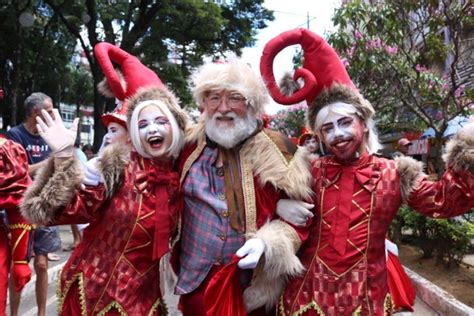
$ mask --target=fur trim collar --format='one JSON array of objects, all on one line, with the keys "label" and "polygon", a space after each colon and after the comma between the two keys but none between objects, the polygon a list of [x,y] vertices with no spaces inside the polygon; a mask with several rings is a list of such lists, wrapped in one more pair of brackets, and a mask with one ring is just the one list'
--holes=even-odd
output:
[{"label": "fur trim collar", "polygon": [[[281,134],[264,128],[263,130],[247,140],[243,145],[241,151],[243,156],[250,163],[254,176],[258,176],[262,184],[270,183],[276,188],[284,190],[289,197],[293,199],[301,199],[305,200],[310,199],[312,194],[311,187],[312,176],[310,170],[310,157],[308,151],[303,147],[298,148],[291,143],[288,139]],[[186,131],[186,143],[191,144],[200,144],[205,141],[205,119],[201,118],[198,123]]]},{"label": "fur trim collar", "polygon": [[99,161],[98,168],[100,172],[104,179],[104,183],[106,190],[106,197],[109,198],[119,189],[123,182],[124,178],[124,171],[127,164],[130,158],[130,147],[127,145],[121,144],[117,144],[106,147]]}]

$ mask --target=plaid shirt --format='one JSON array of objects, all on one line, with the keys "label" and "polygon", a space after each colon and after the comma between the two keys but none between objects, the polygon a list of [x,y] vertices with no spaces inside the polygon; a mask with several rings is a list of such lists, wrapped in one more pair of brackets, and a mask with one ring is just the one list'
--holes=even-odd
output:
[{"label": "plaid shirt", "polygon": [[199,158],[193,164],[184,183],[185,205],[183,219],[180,260],[180,272],[176,288],[176,294],[184,294],[189,293],[196,289],[207,276],[213,265],[220,265],[228,263],[232,255],[245,243],[245,235],[237,232],[232,229],[229,222],[229,214],[225,194],[224,172],[215,166],[218,156],[218,148],[206,147]]}]

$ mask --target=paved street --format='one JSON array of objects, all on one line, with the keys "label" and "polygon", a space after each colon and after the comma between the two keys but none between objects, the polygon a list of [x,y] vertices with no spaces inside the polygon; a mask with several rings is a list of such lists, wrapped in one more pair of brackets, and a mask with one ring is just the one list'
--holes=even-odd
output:
[{"label": "paved street", "polygon": [[[49,284],[47,306],[47,316],[52,316],[57,315],[56,287],[57,287],[58,274],[70,255],[70,251],[61,251],[56,252],[61,258],[61,260],[56,262],[49,262]],[[32,280],[26,286],[23,293],[22,302],[20,306],[20,315],[25,316],[32,316],[37,315],[34,284],[35,284],[35,276],[34,274]],[[404,316],[416,315],[425,316],[439,315],[436,313],[420,300],[418,298],[415,305],[415,313],[398,313],[395,315]],[[63,248],[68,248],[72,243],[72,236],[69,226],[60,226],[60,231]],[[177,297],[166,297],[170,314],[171,315],[180,315],[176,309]],[[9,306],[7,306],[7,315],[9,315]]]}]

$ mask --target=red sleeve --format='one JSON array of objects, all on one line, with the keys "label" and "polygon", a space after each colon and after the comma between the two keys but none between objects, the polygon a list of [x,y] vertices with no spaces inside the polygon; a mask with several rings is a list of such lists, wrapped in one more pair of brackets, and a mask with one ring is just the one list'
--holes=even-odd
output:
[{"label": "red sleeve", "polygon": [[468,211],[474,207],[474,174],[466,171],[459,174],[455,174],[452,169],[448,169],[439,181],[434,182],[426,180],[426,178],[422,179],[411,193],[407,203],[418,212],[429,216],[446,218],[462,214]]},{"label": "red sleeve", "polygon": [[58,210],[57,216],[50,225],[73,224],[92,222],[97,216],[105,201],[105,187],[102,183],[98,187],[86,186],[84,189],[78,190],[76,194],[66,207]]},{"label": "red sleeve", "polygon": [[6,208],[8,209],[17,207],[22,199],[23,194],[31,183],[31,180],[28,175],[28,162],[25,150],[18,144],[12,141],[0,137],[0,172],[1,170],[0,179],[0,208]]}]

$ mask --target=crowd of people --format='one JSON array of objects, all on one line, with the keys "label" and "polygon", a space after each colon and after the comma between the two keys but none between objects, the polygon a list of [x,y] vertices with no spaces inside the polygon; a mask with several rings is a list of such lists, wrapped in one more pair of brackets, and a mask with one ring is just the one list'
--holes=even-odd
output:
[{"label": "crowd of people", "polygon": [[[259,75],[240,59],[204,64],[191,77],[194,98],[201,111],[199,122],[191,124],[179,100],[157,75],[134,56],[109,43],[98,43],[93,51],[106,77],[98,88],[104,95],[118,99],[117,109],[102,116],[107,132],[97,156],[81,160],[77,152],[77,119],[68,130],[49,96],[36,92],[25,100],[26,118],[24,123],[10,130],[10,140],[0,139],[1,158],[0,207],[7,209],[12,248],[11,259],[1,261],[0,315],[5,311],[6,277],[12,261],[11,315],[17,312],[21,288],[29,279],[30,242],[33,247],[38,315],[45,315],[48,263],[47,254],[60,249],[56,225],[76,225],[79,232],[73,251],[61,273],[58,294],[59,315],[168,315],[166,296],[171,292],[180,296],[178,308],[184,316],[217,315],[389,315],[397,308],[408,308],[387,273],[386,237],[388,228],[400,205],[404,202],[423,214],[437,218],[454,216],[469,211],[474,205],[474,123],[466,124],[447,145],[446,171],[437,182],[428,181],[420,163],[403,154],[393,160],[377,156],[380,145],[375,128],[373,107],[358,91],[336,53],[322,38],[305,29],[295,29],[278,35],[267,44],[262,55]],[[262,120],[269,95],[280,104],[292,104],[305,100],[308,104],[307,129],[296,146],[287,136],[264,127]],[[303,68],[296,71],[294,79],[304,78],[303,87],[295,82],[282,93],[273,74],[273,59],[285,46],[301,44],[304,56]],[[8,253],[7,235],[0,235],[0,252]]]}]

